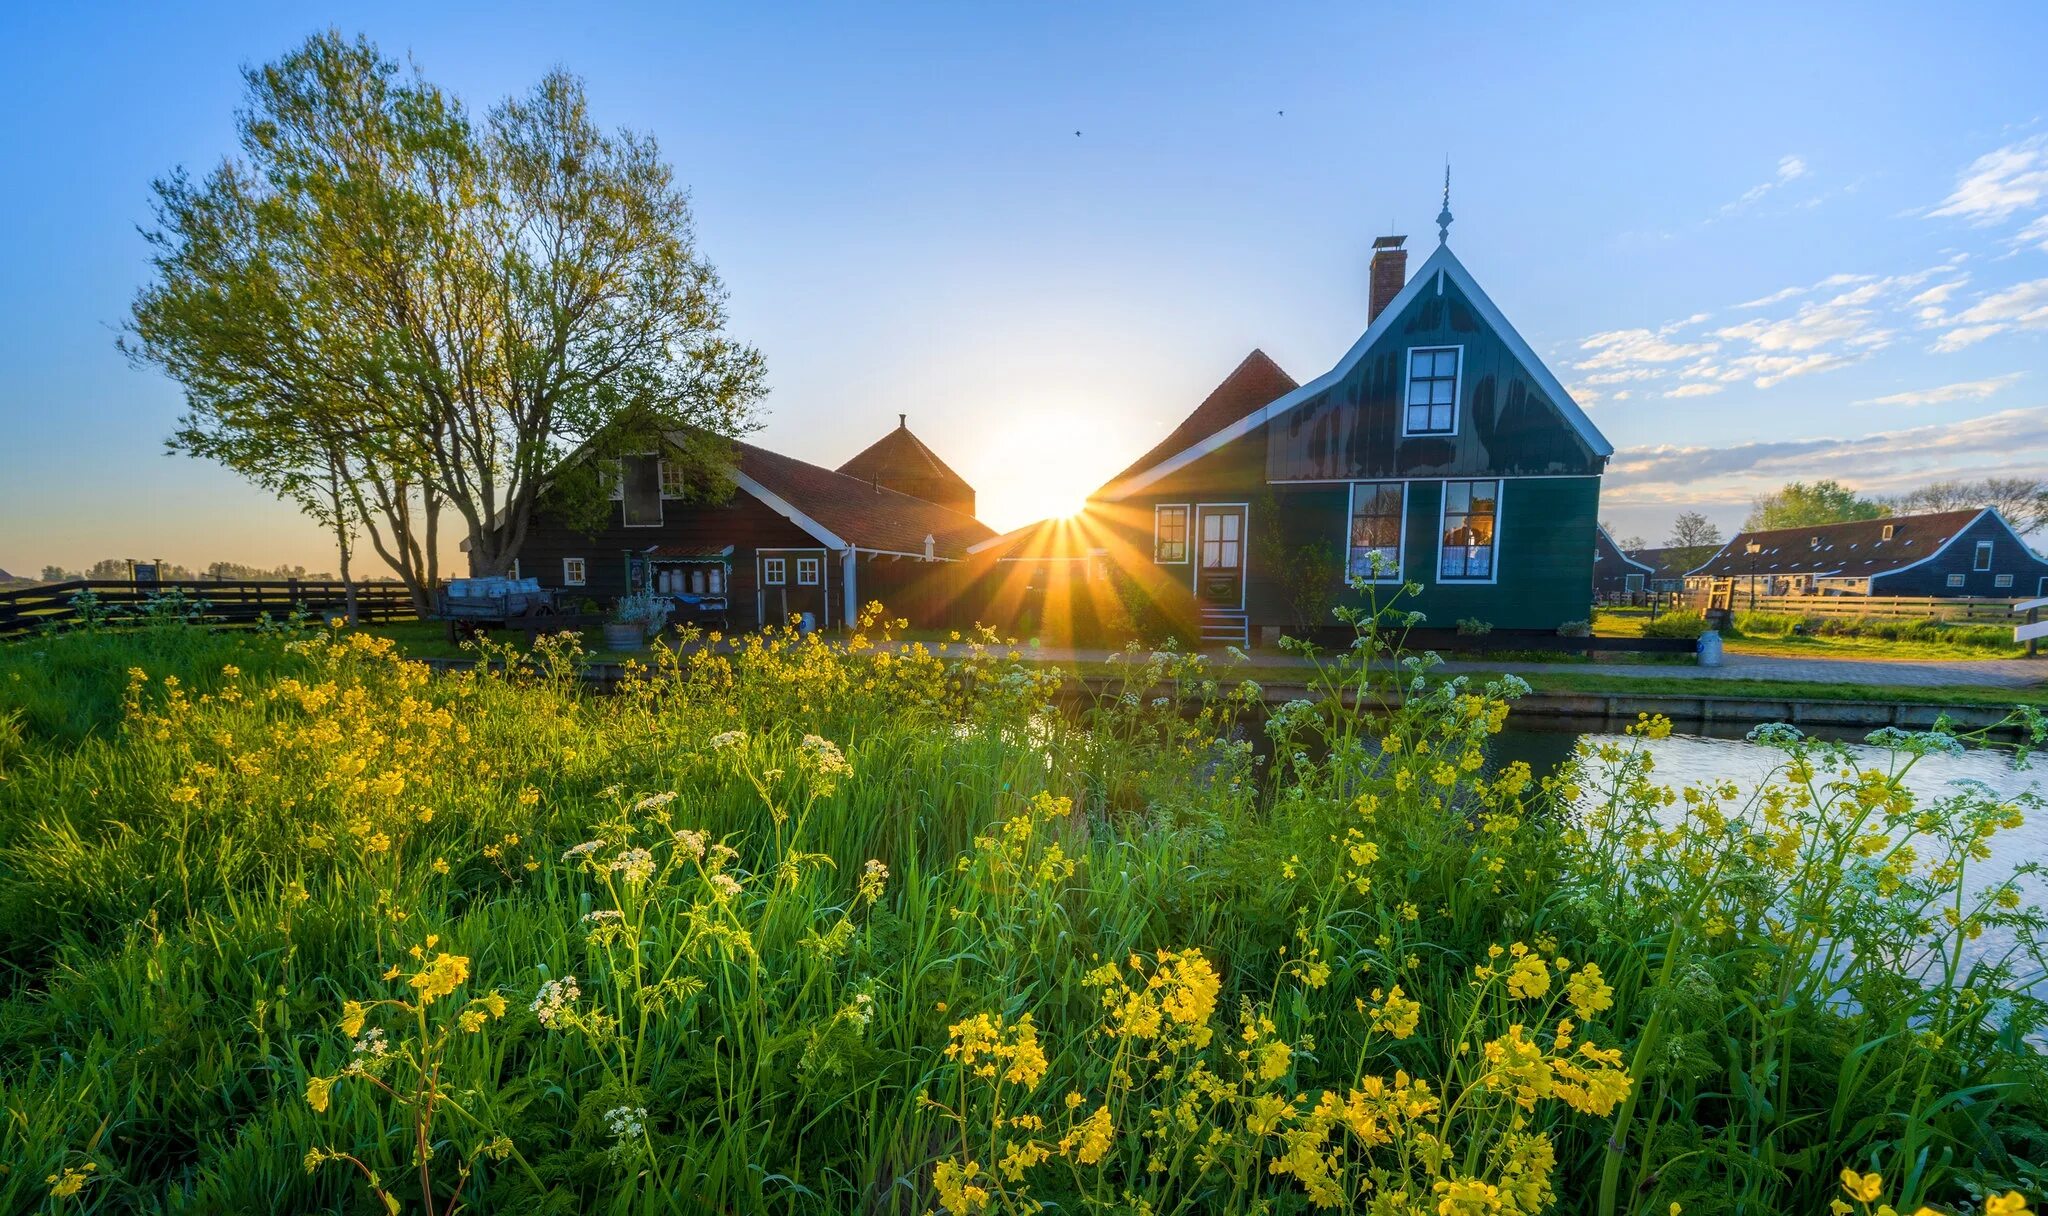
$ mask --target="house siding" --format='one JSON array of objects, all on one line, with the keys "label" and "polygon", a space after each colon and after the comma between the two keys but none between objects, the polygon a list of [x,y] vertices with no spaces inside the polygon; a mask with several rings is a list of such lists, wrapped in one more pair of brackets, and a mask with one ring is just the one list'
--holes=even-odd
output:
[{"label": "house siding", "polygon": [[[538,579],[543,587],[563,588],[563,558],[580,556],[586,560],[587,582],[583,588],[566,588],[567,594],[609,602],[627,593],[627,554],[658,545],[717,549],[733,545],[728,596],[731,623],[736,627],[755,624],[757,612],[756,550],[764,548],[818,549],[818,541],[749,494],[736,493],[726,502],[717,504],[664,500],[662,525],[650,527],[624,527],[621,502],[610,504],[611,520],[594,534],[579,533],[543,514],[535,518],[519,553],[521,575]],[[833,588],[839,583],[836,555],[825,555]],[[840,610],[835,602],[831,616],[836,622]]]},{"label": "house siding", "polygon": [[[2041,579],[2048,578],[2048,562],[2043,562],[1992,513],[1986,512],[1956,535],[1935,557],[1910,568],[1872,576],[1870,592],[1872,596],[2026,598],[2040,594]],[[1991,568],[1985,571],[1972,570],[1976,544],[1985,540],[1993,544]],[[2011,587],[1997,587],[1997,575],[2012,574]],[[1948,586],[1949,575],[1963,575],[1963,586]]]}]

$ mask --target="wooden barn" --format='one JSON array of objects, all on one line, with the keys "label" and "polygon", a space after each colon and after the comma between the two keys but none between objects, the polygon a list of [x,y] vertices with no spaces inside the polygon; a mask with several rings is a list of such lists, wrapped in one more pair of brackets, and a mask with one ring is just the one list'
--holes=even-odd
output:
[{"label": "wooden barn", "polygon": [[2048,595],[2048,562],[2037,555],[1994,508],[1982,508],[1740,533],[1685,576],[1689,592],[1732,587],[1736,595],[1827,595],[2018,598]]},{"label": "wooden barn", "polygon": [[544,514],[534,520],[520,551],[517,572],[549,587],[607,602],[631,591],[652,591],[676,601],[679,619],[739,629],[804,619],[821,628],[843,625],[867,602],[880,599],[895,613],[920,618],[919,623],[949,623],[955,616],[946,600],[960,585],[944,568],[964,561],[969,547],[995,534],[971,515],[975,493],[909,431],[900,415],[898,428],[836,471],[742,442],[733,443],[734,491],[723,503],[691,502],[679,477],[657,453],[622,459],[613,515],[596,533],[584,533]]}]

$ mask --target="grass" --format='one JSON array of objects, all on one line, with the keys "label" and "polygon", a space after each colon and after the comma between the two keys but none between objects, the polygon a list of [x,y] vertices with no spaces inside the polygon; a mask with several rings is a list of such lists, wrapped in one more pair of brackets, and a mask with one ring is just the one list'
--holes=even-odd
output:
[{"label": "grass", "polygon": [[[2019,657],[2025,648],[2014,643],[2010,626],[1939,622],[1806,618],[1786,614],[1736,613],[1734,628],[1723,636],[1726,648],[1733,653],[1800,658],[1828,657],[1891,660],[1944,660]],[[1645,610],[1603,609],[1595,613],[1594,632],[1607,637],[1642,637],[1651,617]]]},{"label": "grass", "polygon": [[433,677],[369,631],[292,637],[164,628],[60,636],[0,653],[0,1211],[655,1212],[1310,1212],[1816,1212],[1841,1195],[1840,1169],[1899,1211],[2043,1189],[2048,1126],[2040,913],[1975,858],[2027,809],[1976,790],[1919,803],[1905,781],[1920,756],[1964,741],[1900,734],[1888,762],[1857,765],[1793,738],[1763,784],[1665,798],[1634,741],[1600,745],[1553,777],[1485,762],[1517,684],[1424,681],[1396,712],[1348,713],[1338,696],[1396,658],[1368,647],[1314,673],[1314,695],[1275,711],[1200,657],[1148,657],[1070,714],[1048,711],[1064,674],[988,652],[944,659],[896,642],[861,653],[780,635],[679,660],[607,697],[584,693],[568,642],[500,654],[509,669]]}]

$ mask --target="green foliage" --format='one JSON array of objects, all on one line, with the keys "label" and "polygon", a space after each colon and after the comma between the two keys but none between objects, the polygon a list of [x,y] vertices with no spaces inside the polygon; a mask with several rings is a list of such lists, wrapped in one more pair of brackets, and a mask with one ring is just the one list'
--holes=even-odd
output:
[{"label": "green foliage", "polygon": [[[780,632],[725,653],[669,654],[609,696],[584,693],[572,644],[546,640],[475,673],[434,678],[365,632],[229,636],[176,625],[38,639],[0,653],[0,1211],[69,1203],[94,1212],[371,1211],[1022,1211],[1277,1212],[1403,1199],[1392,1211],[1822,1212],[1852,1165],[1902,1210],[2038,1184],[2044,1129],[2039,917],[1979,855],[2027,809],[1974,790],[1922,802],[1904,784],[1919,756],[1962,746],[1952,735],[1880,732],[1877,764],[1773,730],[1781,761],[1754,786],[1719,782],[1666,797],[1651,778],[1657,720],[1547,776],[1486,758],[1523,685],[1510,676],[1477,687],[1394,650],[1397,604],[1344,611],[1358,642],[1314,663],[1315,697],[1262,714],[1262,691],[1196,655],[1127,650],[1101,694],[1065,704],[1058,673],[1013,665],[985,636],[951,657],[870,635],[845,648]],[[86,721],[44,718],[66,683],[103,690]]]},{"label": "green foliage", "polygon": [[1954,623],[1936,618],[1913,620],[1858,617],[1810,616],[1789,613],[1737,612],[1734,623],[1736,634],[1753,637],[1791,637],[1795,636],[1861,638],[1900,642],[1928,643],[1964,650],[1991,650],[2005,653],[2013,649],[2013,630],[2008,626]]},{"label": "green foliage", "polygon": [[1891,514],[1891,507],[1880,500],[1863,497],[1850,488],[1832,480],[1824,479],[1809,483],[1795,481],[1756,499],[1743,527],[1749,531],[1799,527],[1880,518]]},{"label": "green foliage", "polygon": [[1643,624],[1641,632],[1643,637],[1698,639],[1706,630],[1706,622],[1701,613],[1691,611],[1675,610],[1660,614]]},{"label": "green foliage", "polygon": [[1461,636],[1472,637],[1480,637],[1492,633],[1492,624],[1482,619],[1474,618],[1460,618],[1456,623],[1456,633]]}]

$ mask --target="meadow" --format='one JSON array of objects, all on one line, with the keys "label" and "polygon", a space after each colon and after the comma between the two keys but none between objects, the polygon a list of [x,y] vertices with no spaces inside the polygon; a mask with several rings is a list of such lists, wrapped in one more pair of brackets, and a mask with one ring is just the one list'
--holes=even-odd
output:
[{"label": "meadow", "polygon": [[[503,667],[435,677],[369,633],[284,629],[232,636],[178,624],[36,637],[0,651],[0,1212],[741,1212],[1538,1213],[2018,1213],[2048,1188],[2048,1070],[2042,1063],[2043,916],[2021,894],[2034,869],[1986,878],[1990,842],[2037,809],[1971,789],[1920,801],[1901,782],[1918,758],[1990,739],[1879,731],[1891,760],[1873,767],[1780,726],[1757,732],[1784,755],[1769,781],[1665,789],[1640,745],[1589,747],[1554,775],[1487,758],[1523,684],[1444,678],[1357,619],[1358,645],[1317,659],[1318,696],[1273,710],[1224,660],[1131,650],[1107,691],[1085,695],[989,638],[959,657],[892,639],[876,609],[858,651],[781,633],[658,663],[603,697],[582,690],[573,642],[495,653]],[[1372,703],[1390,671],[1410,693],[1394,712]],[[2038,713],[2019,709],[2023,751],[2044,736]]]}]

